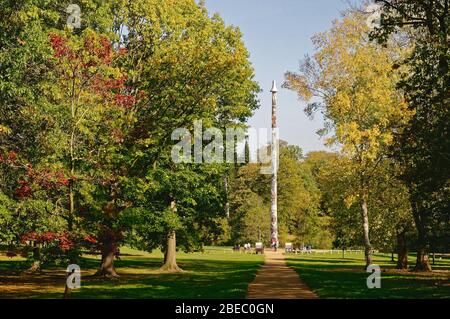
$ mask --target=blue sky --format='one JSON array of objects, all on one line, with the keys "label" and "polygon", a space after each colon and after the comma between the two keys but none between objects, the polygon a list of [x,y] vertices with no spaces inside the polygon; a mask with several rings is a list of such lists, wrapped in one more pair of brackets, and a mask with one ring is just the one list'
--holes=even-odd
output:
[{"label": "blue sky", "polygon": [[278,101],[278,125],[280,129],[280,138],[292,144],[298,145],[306,152],[326,149],[321,139],[316,134],[316,130],[322,127],[322,120],[318,115],[312,122],[303,112],[304,105],[297,98],[295,93],[281,88],[285,72],[298,70],[299,61],[304,55],[313,53],[311,38],[315,33],[329,29],[333,20],[341,17],[341,11],[348,7],[344,0],[206,0],[206,5],[211,14],[218,12],[228,25],[234,25],[239,27],[243,33],[245,43],[251,54],[250,59],[255,69],[256,79],[264,91],[260,94],[261,107],[248,123],[255,128],[269,128],[271,124],[271,101],[270,90],[272,80],[276,80],[279,86]]}]

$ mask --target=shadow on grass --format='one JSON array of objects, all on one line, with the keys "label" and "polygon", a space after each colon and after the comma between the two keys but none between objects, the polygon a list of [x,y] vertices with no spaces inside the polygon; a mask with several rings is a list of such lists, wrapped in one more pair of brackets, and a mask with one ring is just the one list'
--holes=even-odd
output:
[{"label": "shadow on grass", "polygon": [[367,277],[371,274],[364,272],[364,261],[360,259],[350,259],[326,258],[320,257],[316,258],[312,257],[304,258],[299,258],[288,258],[288,265],[298,272],[303,281],[322,298],[381,298],[396,299],[419,298],[450,298],[449,273],[433,273],[425,275],[418,273],[404,273],[392,271],[393,263],[387,258],[377,260],[383,269],[387,269],[381,273],[381,289],[369,289],[367,286]]},{"label": "shadow on grass", "polygon": [[257,269],[262,265],[261,261],[221,261],[189,259],[180,260],[179,265],[186,272],[179,274],[130,274],[126,273],[127,268],[135,268],[156,270],[161,264],[160,260],[145,259],[141,261],[120,261],[123,272],[120,278],[110,280],[91,278],[86,279],[81,290],[73,293],[73,298],[187,298],[191,299],[200,298],[244,298],[246,294],[248,283],[254,279]]},{"label": "shadow on grass", "polygon": [[[178,259],[178,263],[186,272],[175,274],[154,273],[161,265],[161,258],[143,257],[136,258],[127,256],[115,262],[120,278],[114,279],[92,277],[92,275],[99,266],[99,260],[85,257],[80,260],[80,264],[82,271],[82,289],[72,291],[72,298],[167,298],[171,299],[180,298],[219,298],[223,299],[234,298],[244,298],[247,291],[248,283],[254,279],[256,272],[263,263],[263,259],[255,259],[244,257],[250,260],[223,260],[227,257],[198,255],[193,258],[183,257]],[[47,269],[41,273],[32,274],[10,275],[0,274],[0,283],[4,279],[8,288],[0,292],[0,298],[61,298],[64,290],[65,280],[64,269],[60,268],[55,271]],[[0,262],[0,267],[11,269],[13,265],[9,262]]]}]

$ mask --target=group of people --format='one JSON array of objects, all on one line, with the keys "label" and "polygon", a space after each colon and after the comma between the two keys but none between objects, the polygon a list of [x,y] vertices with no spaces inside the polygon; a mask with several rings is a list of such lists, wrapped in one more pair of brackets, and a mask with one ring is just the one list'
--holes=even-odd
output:
[{"label": "group of people", "polygon": [[[250,251],[252,247],[250,243],[246,243],[245,245],[244,243],[243,249],[244,247],[244,251]],[[233,248],[234,251],[240,251],[241,247],[241,245],[239,244],[235,244]]]},{"label": "group of people", "polygon": [[311,245],[307,245],[307,246],[302,247],[302,251],[307,251],[305,252],[311,253],[312,249],[312,246]]}]

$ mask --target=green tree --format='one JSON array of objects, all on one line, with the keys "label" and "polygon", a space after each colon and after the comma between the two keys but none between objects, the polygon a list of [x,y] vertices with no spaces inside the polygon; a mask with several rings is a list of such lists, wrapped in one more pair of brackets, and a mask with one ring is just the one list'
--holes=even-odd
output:
[{"label": "green tree", "polygon": [[[130,183],[135,183],[139,186],[148,184],[147,189],[152,189],[152,179],[147,177],[158,171],[173,177],[164,189],[172,189],[172,195],[168,192],[158,200],[160,204],[155,205],[144,201],[141,211],[165,220],[164,215],[172,216],[181,215],[184,209],[183,198],[175,195],[176,186],[179,182],[185,186],[184,177],[202,178],[202,170],[184,165],[178,166],[171,162],[170,154],[173,144],[170,137],[174,129],[185,128],[192,132],[194,121],[202,119],[204,128],[217,127],[224,131],[225,127],[242,127],[244,122],[258,105],[256,97],[259,88],[253,79],[253,70],[248,59],[249,55],[241,39],[242,35],[237,28],[227,26],[217,14],[210,18],[204,6],[192,0],[175,1],[171,0],[135,0],[132,5],[120,6],[117,11],[117,31],[120,36],[121,44],[127,51],[127,57],[122,66],[129,71],[130,84],[133,92],[144,91],[144,97],[136,109],[138,119],[127,141],[131,165],[127,175]],[[167,251],[165,270],[177,269],[175,265],[175,231],[184,242],[193,236],[182,236],[187,233],[188,225],[181,222],[178,227],[165,227],[167,240],[159,243],[164,247],[171,248],[171,252]],[[222,206],[220,213],[216,208],[216,200],[197,206],[197,216],[191,225],[198,231],[211,221],[210,217],[202,219],[212,213],[219,218],[224,211]],[[223,195],[223,182],[226,172],[220,167],[214,175],[205,168],[204,176],[222,175],[222,182],[212,187]],[[151,247],[154,243],[152,239],[148,239]],[[177,214],[172,212],[176,204]],[[168,209],[173,201],[172,210]],[[153,220],[153,216],[149,216],[149,221]],[[197,238],[200,242],[206,238]]]},{"label": "green tree", "polygon": [[[319,203],[320,195],[315,182],[308,166],[304,165],[302,151],[298,146],[288,145],[285,141],[280,141],[280,158],[278,176],[279,185],[278,194],[278,217],[280,242],[286,242],[294,240],[297,244],[308,243],[316,245],[328,245],[322,238],[329,238],[326,218],[320,214]],[[231,185],[231,194],[230,198],[231,224],[234,242],[253,241],[261,239],[269,245],[270,239],[270,180],[269,176],[261,174],[261,165],[249,163],[241,167]],[[268,150],[261,150],[263,154]]]},{"label": "green tree", "polygon": [[270,220],[269,216],[270,204],[270,180],[264,175],[260,175],[260,165],[250,163],[239,168],[238,172],[230,184],[230,224],[232,232],[231,237],[234,244],[261,241],[268,244],[270,240]]},{"label": "green tree", "polygon": [[449,230],[448,226],[450,217],[449,211],[450,151],[449,123],[450,115],[450,66],[450,52],[449,47],[450,23],[449,0],[411,1],[386,1],[377,1],[381,5],[384,18],[381,27],[372,32],[372,36],[384,43],[395,33],[405,33],[414,46],[412,52],[402,63],[408,67],[408,71],[399,83],[399,88],[403,90],[410,109],[415,113],[395,142],[393,155],[404,168],[403,177],[409,188],[415,224],[418,236],[416,270],[431,270],[428,255],[432,243],[449,237]]},{"label": "green tree", "polygon": [[[413,225],[410,204],[408,198],[409,194],[404,183],[397,178],[395,172],[396,168],[389,162],[382,162],[377,170],[377,175],[373,177],[374,181],[370,194],[368,204],[371,208],[371,213],[369,217],[369,222],[371,226],[371,243],[376,249],[384,251],[398,251],[398,268],[407,268],[407,261],[408,248],[406,235],[411,229]],[[360,223],[357,217],[358,213],[358,206],[348,202],[347,198],[352,195],[349,187],[353,182],[352,172],[348,172],[348,158],[330,153],[325,153],[314,157],[307,162],[321,161],[315,177],[321,191],[321,207],[330,217],[335,240],[334,246],[344,249],[361,246],[364,244],[357,230]]]},{"label": "green tree", "polygon": [[[57,56],[50,42],[51,34],[65,29],[67,17],[62,13],[69,3],[27,0],[19,2],[7,1],[0,1],[1,26],[2,30],[0,44],[2,52],[0,59],[0,102],[1,124],[0,149],[3,154],[15,154],[12,159],[9,155],[2,165],[2,176],[7,176],[7,182],[1,186],[4,193],[18,201],[17,209],[13,213],[30,219],[28,225],[16,230],[16,238],[29,231],[45,230],[43,226],[67,217],[65,204],[67,200],[65,196],[69,181],[64,170],[64,161],[58,161],[55,156],[61,148],[60,141],[54,138],[55,124],[61,125],[60,129],[64,130],[59,107],[57,100],[62,98],[57,83],[61,83],[57,77],[57,60],[65,54]],[[105,31],[111,27],[111,17],[105,18],[105,9],[110,5],[96,1],[84,1],[83,6],[83,24],[78,34],[90,26],[97,30]],[[56,230],[61,232],[65,230],[64,223],[60,223]],[[84,56],[85,62],[89,58]],[[46,220],[40,218],[45,216]]]}]

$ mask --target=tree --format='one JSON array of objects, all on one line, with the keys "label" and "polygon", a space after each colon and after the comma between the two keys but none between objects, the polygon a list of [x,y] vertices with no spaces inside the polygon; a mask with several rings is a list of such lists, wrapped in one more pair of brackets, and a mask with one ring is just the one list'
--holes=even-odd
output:
[{"label": "tree", "polygon": [[288,241],[289,235],[294,236],[297,245],[302,245],[309,244],[317,247],[325,247],[329,244],[328,220],[320,211],[320,194],[308,165],[304,165],[305,159],[299,146],[286,145],[282,141],[280,151],[280,163],[278,175],[279,181],[278,199],[279,201],[279,224],[285,229],[285,233],[280,232],[284,242]]},{"label": "tree", "polygon": [[[377,169],[377,174],[374,178],[368,204],[371,209],[369,220],[371,227],[371,244],[376,248],[383,251],[398,252],[398,268],[407,269],[407,262],[408,246],[406,240],[406,235],[410,230],[413,224],[408,190],[402,181],[397,178],[395,172],[399,168],[392,167],[392,162],[384,161]],[[318,153],[308,160],[308,165],[318,163],[315,178],[321,193],[321,209],[330,216],[335,246],[344,249],[362,246],[364,243],[358,233],[359,224],[358,215],[358,207],[348,202],[347,198],[353,193],[350,186],[354,181],[353,173],[348,168],[349,159],[341,155],[330,153]]]},{"label": "tree", "polygon": [[269,216],[270,186],[270,182],[266,175],[260,175],[260,165],[250,163],[239,168],[238,172],[230,184],[230,224],[232,232],[231,237],[234,244],[261,241],[267,243],[270,241],[270,220]]},{"label": "tree", "polygon": [[[2,20],[2,50],[1,65],[2,71],[0,109],[2,114],[1,153],[15,152],[20,168],[9,160],[2,168],[15,170],[9,176],[8,183],[20,176],[19,199],[42,200],[46,205],[36,206],[46,211],[39,211],[40,215],[56,219],[66,219],[67,227],[60,225],[59,231],[82,232],[87,230],[98,234],[101,239],[102,261],[100,273],[115,275],[114,268],[109,265],[116,247],[109,242],[120,237],[120,225],[113,225],[117,216],[129,203],[121,202],[119,181],[124,173],[121,169],[126,166],[126,153],[123,146],[126,129],[133,120],[131,107],[141,97],[128,94],[127,80],[118,67],[116,58],[124,53],[123,49],[111,45],[114,18],[112,2],[84,1],[81,7],[83,21],[80,29],[73,30],[66,27],[66,16],[60,14],[65,8],[63,3],[30,0],[18,3],[9,1],[0,1]],[[9,183],[4,191],[11,197],[15,196],[13,183]],[[70,261],[74,262],[77,254],[70,253]],[[70,252],[77,252],[75,245],[70,245]]]},{"label": "tree", "polygon": [[[130,84],[134,91],[143,91],[146,95],[136,109],[139,121],[135,123],[133,129],[126,142],[131,165],[127,174],[128,183],[144,189],[144,193],[153,189],[155,181],[150,177],[159,174],[171,177],[155,198],[156,204],[138,198],[135,208],[142,214],[149,214],[143,219],[156,223],[154,227],[145,223],[145,227],[154,229],[146,239],[149,248],[154,248],[157,242],[164,248],[172,247],[172,254],[175,240],[174,231],[185,245],[198,230],[210,223],[214,226],[213,219],[222,216],[224,209],[218,212],[216,199],[188,209],[183,202],[188,199],[194,200],[192,187],[196,182],[188,185],[185,178],[202,179],[206,176],[215,177],[217,173],[222,175],[221,184],[204,183],[223,195],[223,178],[227,175],[220,164],[213,175],[206,166],[204,170],[186,165],[177,166],[171,161],[170,154],[173,144],[171,136],[174,129],[183,128],[192,131],[195,120],[202,120],[204,128],[216,127],[224,131],[226,127],[241,127],[257,106],[256,94],[260,89],[253,79],[253,70],[248,59],[248,53],[241,39],[241,33],[237,28],[227,27],[217,14],[210,18],[203,4],[197,5],[194,0],[171,1],[140,0],[134,2],[132,6],[120,6],[117,10],[116,31],[122,40],[119,44],[127,49],[127,58],[122,65],[129,71]],[[169,219],[176,222],[186,209],[190,210],[189,219],[171,225],[164,216],[175,217]],[[191,191],[181,196],[176,188],[178,184]],[[166,263],[174,264],[172,258],[166,258],[164,269],[176,268]],[[178,213],[168,208],[174,200]],[[160,229],[167,232],[162,238]],[[197,230],[189,235],[187,230]],[[217,197],[206,196],[205,200]],[[126,33],[120,33],[126,28]],[[195,201],[201,202],[198,197]]]},{"label": "tree", "polygon": [[[278,197],[279,227],[280,238],[283,243],[294,239],[297,244],[308,243],[316,245],[326,245],[326,241],[320,239],[328,237],[327,222],[325,216],[320,216],[319,205],[319,193],[308,166],[304,165],[302,151],[298,146],[290,145],[281,140],[280,145],[280,158],[278,175],[279,181]],[[270,180],[267,176],[260,173],[261,165],[249,163],[239,168],[237,176],[232,180],[230,202],[232,237],[234,242],[253,242],[260,239],[269,244],[270,240],[270,220],[269,216],[270,200]],[[264,148],[260,153],[270,153],[270,146],[268,152]]]},{"label": "tree", "polygon": [[372,37],[384,43],[395,33],[405,33],[414,46],[412,52],[402,63],[408,67],[408,71],[399,83],[399,88],[404,91],[410,109],[414,115],[403,130],[398,135],[393,152],[394,158],[405,168],[402,175],[410,190],[414,219],[418,236],[416,270],[432,270],[428,258],[431,243],[437,239],[434,233],[449,237],[448,234],[433,231],[440,228],[439,224],[450,219],[448,207],[450,172],[450,140],[449,135],[450,103],[450,52],[449,48],[450,20],[448,0],[406,1],[376,0],[381,5],[384,16],[382,26],[372,32]]},{"label": "tree", "polygon": [[[177,128],[192,129],[194,120],[202,120],[205,128],[245,127],[245,121],[258,106],[256,95],[259,90],[240,31],[236,28],[226,26],[218,15],[210,17],[204,5],[193,0],[139,0],[131,2],[86,0],[81,4],[82,28],[74,29],[66,27],[66,17],[59,14],[65,9],[64,4],[50,1],[30,0],[19,2],[1,0],[0,85],[0,136],[1,224],[14,231],[41,231],[41,215],[58,221],[57,231],[75,236],[95,234],[102,257],[98,275],[117,276],[113,258],[124,237],[144,236],[144,243],[149,249],[160,246],[166,248],[168,260],[175,248],[175,231],[181,244],[188,250],[202,242],[213,240],[207,233],[212,228],[219,237],[218,225],[224,216],[224,178],[230,165],[220,164],[204,167],[174,164],[170,157],[172,147],[171,134]],[[10,221],[26,203],[31,223],[18,227]],[[78,243],[75,239],[69,246],[71,261],[75,261]],[[35,243],[41,240],[41,234],[36,232],[26,242]],[[144,194],[155,201],[143,199]],[[135,221],[143,222],[138,228]]]},{"label": "tree", "polygon": [[[117,230],[111,229],[111,222],[128,204],[121,200],[120,179],[123,174],[126,161],[122,153],[124,148],[124,137],[134,121],[134,112],[132,108],[137,101],[128,91],[125,83],[127,79],[114,64],[121,54],[113,49],[108,38],[87,28],[79,35],[66,35],[54,32],[50,34],[50,40],[54,53],[53,70],[49,75],[49,79],[55,86],[49,86],[47,97],[53,103],[43,111],[54,116],[48,119],[48,125],[53,129],[46,139],[53,148],[53,154],[46,160],[61,163],[64,173],[69,176],[67,195],[67,230],[73,232],[75,225],[79,227],[82,219],[87,219],[89,223],[100,221],[101,226],[96,231],[101,242],[102,262],[98,275],[116,275],[112,262],[117,248],[113,239],[119,235]],[[90,215],[85,211],[91,211]]]},{"label": "tree", "polygon": [[407,121],[410,116],[405,102],[395,88],[399,73],[392,68],[395,61],[402,56],[401,50],[392,44],[387,48],[381,48],[370,42],[367,35],[368,29],[362,16],[356,13],[349,13],[340,21],[336,21],[330,31],[318,34],[313,39],[317,51],[313,58],[306,57],[301,65],[299,74],[287,72],[285,87],[297,92],[300,98],[310,103],[306,109],[307,113],[311,115],[318,110],[323,110],[327,122],[322,134],[333,131],[333,136],[328,139],[328,143],[340,146],[345,158],[341,164],[346,166],[347,183],[345,202],[349,207],[355,204],[359,206],[363,238],[365,249],[366,267],[372,263],[371,256],[372,247],[369,235],[369,205],[371,190],[377,183],[378,167],[386,161],[387,151],[393,140],[393,135],[401,123]]}]

